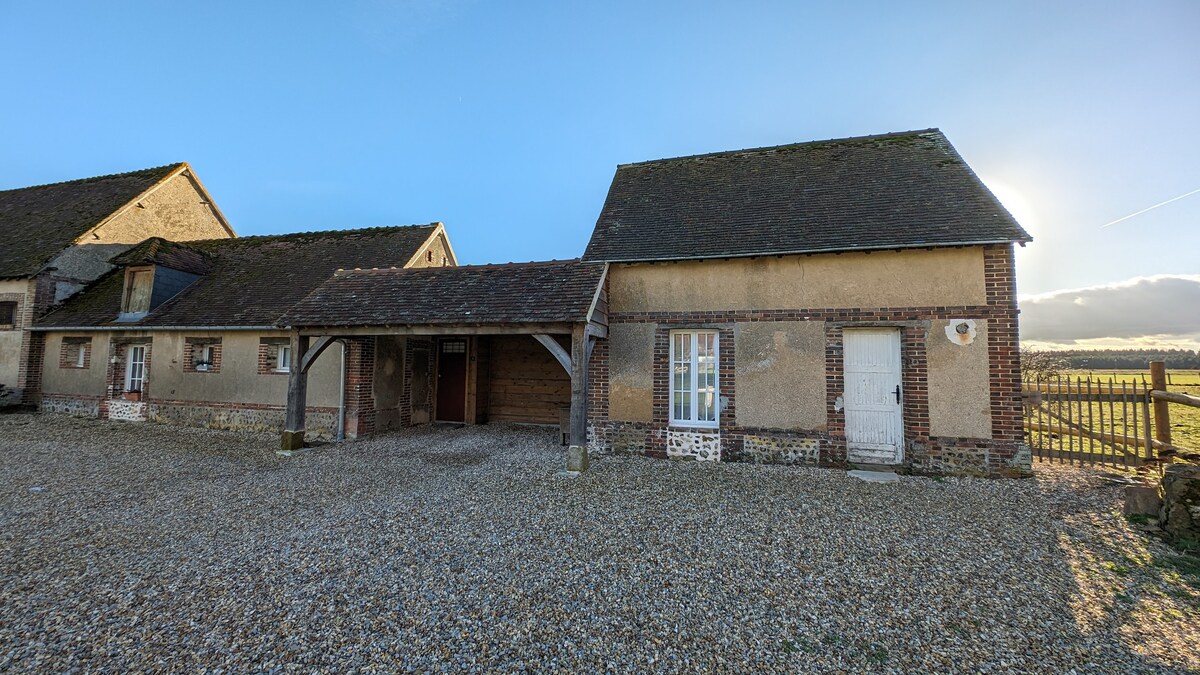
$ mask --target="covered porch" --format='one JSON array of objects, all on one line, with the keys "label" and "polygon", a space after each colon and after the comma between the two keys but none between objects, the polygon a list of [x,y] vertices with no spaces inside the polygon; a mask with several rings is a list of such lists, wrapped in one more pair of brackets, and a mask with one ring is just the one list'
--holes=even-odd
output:
[{"label": "covered porch", "polygon": [[281,321],[290,331],[290,371],[285,425],[280,444],[285,449],[301,448],[305,442],[305,411],[308,370],[324,350],[341,340],[362,356],[353,360],[345,378],[348,415],[354,415],[358,435],[388,428],[435,422],[473,424],[495,421],[556,424],[560,407],[570,406],[569,443],[566,466],[569,471],[587,470],[588,365],[596,340],[607,338],[607,305],[604,289],[606,264],[571,261],[445,268],[340,271],[293,309]]}]

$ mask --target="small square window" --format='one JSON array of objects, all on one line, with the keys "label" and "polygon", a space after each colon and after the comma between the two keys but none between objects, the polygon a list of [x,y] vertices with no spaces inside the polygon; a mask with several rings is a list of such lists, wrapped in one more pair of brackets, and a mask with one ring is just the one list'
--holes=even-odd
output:
[{"label": "small square window", "polygon": [[85,369],[90,367],[90,338],[64,337],[61,346],[59,364],[60,368],[79,369]]},{"label": "small square window", "polygon": [[16,322],[17,302],[0,302],[0,326],[14,326]]},{"label": "small square window", "polygon": [[275,371],[280,372],[290,372],[291,350],[290,346],[284,346],[282,345],[278,347]]}]

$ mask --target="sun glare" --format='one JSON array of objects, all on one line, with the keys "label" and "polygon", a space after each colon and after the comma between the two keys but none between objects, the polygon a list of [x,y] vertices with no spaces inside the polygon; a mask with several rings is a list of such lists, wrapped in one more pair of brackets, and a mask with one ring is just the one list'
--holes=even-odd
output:
[{"label": "sun glare", "polygon": [[985,184],[1015,219],[1028,231],[1032,234],[1038,227],[1038,219],[1031,201],[1020,191],[1008,184],[994,179],[984,179]]}]

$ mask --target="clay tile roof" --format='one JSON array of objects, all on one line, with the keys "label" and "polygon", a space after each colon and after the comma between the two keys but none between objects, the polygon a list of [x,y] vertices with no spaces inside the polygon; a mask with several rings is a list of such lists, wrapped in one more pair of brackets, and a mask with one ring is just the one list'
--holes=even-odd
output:
[{"label": "clay tile roof", "polygon": [[329,279],[285,314],[279,325],[297,327],[437,325],[454,324],[483,325],[494,324],[584,322],[604,276],[605,264],[570,260],[418,269],[344,271]]},{"label": "clay tile roof", "polygon": [[814,142],[644,162],[619,166],[583,259],[621,261],[703,258],[1031,241],[1029,236],[976,176],[938,129]]},{"label": "clay tile roof", "polygon": [[119,268],[38,321],[38,327],[100,327],[118,325],[125,327],[265,327],[275,325],[282,314],[341,268],[364,265],[404,266],[437,229],[435,224],[317,232],[187,242],[186,246],[170,242],[159,244],[152,239],[119,256],[127,265],[142,262],[147,259],[179,261],[185,250],[189,259],[197,253],[207,257],[209,268],[199,280],[137,322],[117,322],[123,287],[123,271]]},{"label": "clay tile roof", "polygon": [[184,165],[178,163],[137,171],[0,191],[0,278],[26,277],[34,275],[49,261],[100,222]]},{"label": "clay tile roof", "polygon": [[182,243],[174,242],[158,237],[152,237],[111,259],[111,263],[118,266],[124,266],[144,264],[158,265],[194,274],[206,274],[211,267],[211,256],[205,252]]}]

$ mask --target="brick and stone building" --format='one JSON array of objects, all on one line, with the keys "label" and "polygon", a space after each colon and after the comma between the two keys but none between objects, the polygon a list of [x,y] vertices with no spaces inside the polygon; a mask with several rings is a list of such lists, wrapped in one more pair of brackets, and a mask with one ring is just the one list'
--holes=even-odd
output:
[{"label": "brick and stone building", "polygon": [[282,430],[282,447],[295,449],[314,436],[358,436],[414,424],[510,422],[562,425],[569,430],[568,469],[584,470],[590,453],[635,453],[658,457],[839,466],[884,465],[918,471],[999,475],[1028,472],[1031,458],[1022,436],[1013,246],[1031,240],[936,129],[675,158],[619,166],[583,258],[575,260],[457,267],[441,226],[319,233],[183,243],[153,238],[113,259],[118,268],[41,320],[33,332],[46,336],[41,392],[42,408],[188,424]]},{"label": "brick and stone building", "polygon": [[[40,372],[40,409],[116,419],[275,432],[282,427],[291,359],[289,334],[277,324],[286,311],[341,268],[455,266],[456,260],[443,225],[438,224],[176,242],[153,237],[111,259],[113,269],[86,290],[42,317],[32,331],[44,342],[46,356]],[[308,412],[313,438],[355,437],[374,429],[374,419],[389,412],[377,409],[385,394],[355,388],[363,371],[376,367],[375,342],[349,337],[311,364],[312,386]]]},{"label": "brick and stone building", "polygon": [[794,463],[900,465],[919,471],[998,473],[1028,470],[1031,457],[1022,436],[1013,245],[1031,240],[936,129],[653,161],[619,166],[583,260],[608,262],[609,333],[591,360],[589,427],[593,449],[671,457]]},{"label": "brick and stone building", "polygon": [[42,367],[41,335],[29,329],[37,318],[114,268],[109,259],[153,235],[177,241],[236,237],[234,232],[188,163],[179,163],[145,170],[0,191],[0,353],[0,388],[14,393],[6,398],[32,404],[38,402],[37,380]]}]

